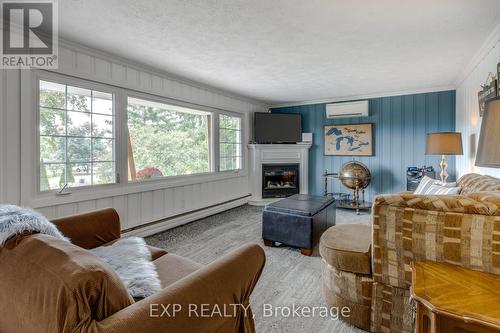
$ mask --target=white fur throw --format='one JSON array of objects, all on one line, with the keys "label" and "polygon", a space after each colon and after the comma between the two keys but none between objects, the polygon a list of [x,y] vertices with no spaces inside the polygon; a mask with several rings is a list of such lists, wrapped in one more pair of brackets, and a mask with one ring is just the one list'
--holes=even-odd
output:
[{"label": "white fur throw", "polygon": [[[110,246],[103,246],[90,251],[108,263],[128,289],[132,297],[137,298],[142,298],[147,297],[162,289],[159,278],[154,265],[151,261],[151,254],[143,238],[133,237],[119,240]],[[46,234],[62,240],[69,241],[56,227],[56,226],[39,213],[31,209],[10,205],[0,205],[0,248],[11,237],[26,231]]]},{"label": "white fur throw", "polygon": [[125,285],[133,298],[145,298],[161,290],[160,280],[156,271],[155,265],[151,261],[151,254],[144,240],[138,237],[122,238],[110,246],[102,246],[98,248],[90,250],[93,253],[101,258],[110,265]]},{"label": "white fur throw", "polygon": [[11,205],[0,205],[0,247],[3,246],[8,239],[15,235],[20,234],[26,231],[46,234],[63,240],[67,240],[54,225],[42,215],[35,211],[30,209]]}]

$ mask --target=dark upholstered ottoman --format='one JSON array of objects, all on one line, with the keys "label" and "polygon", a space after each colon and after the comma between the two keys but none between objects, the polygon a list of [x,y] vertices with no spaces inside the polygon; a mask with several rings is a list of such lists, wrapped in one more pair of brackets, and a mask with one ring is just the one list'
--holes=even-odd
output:
[{"label": "dark upholstered ottoman", "polygon": [[290,246],[299,247],[303,255],[311,255],[314,247],[318,243],[321,236],[326,229],[334,225],[336,213],[335,208],[335,200],[330,197],[297,194],[292,196],[267,205],[263,212],[263,226],[262,235],[265,245],[272,246],[277,242]]}]

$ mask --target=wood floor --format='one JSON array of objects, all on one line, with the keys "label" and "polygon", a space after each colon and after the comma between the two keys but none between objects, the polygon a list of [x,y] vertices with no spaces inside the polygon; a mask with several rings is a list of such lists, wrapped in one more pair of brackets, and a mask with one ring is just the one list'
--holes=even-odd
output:
[{"label": "wood floor", "polygon": [[[281,316],[264,316],[264,306],[272,305],[274,310],[279,306],[325,306],[321,294],[321,274],[320,257],[316,248],[310,258],[300,254],[299,250],[286,247],[264,247],[261,237],[262,224],[261,217],[263,208],[245,205],[241,207],[146,238],[149,244],[167,249],[169,252],[184,256],[201,263],[206,264],[245,243],[252,242],[262,245],[266,253],[266,267],[252,296],[251,303],[255,318],[257,332],[269,333],[278,332],[295,332],[299,333],[316,332],[329,332],[352,333],[364,332],[341,321],[318,317],[312,318],[297,318]],[[357,216],[351,211],[337,210],[337,223],[370,223],[370,217],[367,213]]]}]

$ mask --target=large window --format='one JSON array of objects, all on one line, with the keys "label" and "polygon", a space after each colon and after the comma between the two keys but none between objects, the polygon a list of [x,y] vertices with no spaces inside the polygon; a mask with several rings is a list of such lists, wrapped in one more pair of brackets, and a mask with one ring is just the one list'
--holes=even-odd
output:
[{"label": "large window", "polygon": [[[131,91],[113,86],[52,73],[39,72],[35,77],[36,96],[35,113],[26,114],[31,124],[29,138],[37,147],[29,159],[29,165],[34,165],[31,175],[37,178],[29,182],[33,193],[39,193],[41,198],[49,197],[49,192],[57,192],[64,188],[80,188],[73,193],[91,194],[94,190],[93,186],[110,184],[116,187],[133,183],[133,187],[147,186],[144,181],[153,178],[164,179],[165,187],[169,185],[168,177],[195,175],[210,179],[209,173],[243,170],[242,149],[243,118],[238,113],[205,107]],[[183,177],[171,181],[176,184],[186,181]],[[39,131],[35,135],[31,129],[35,125]],[[162,187],[163,181],[155,183]],[[109,186],[102,191],[110,191]]]},{"label": "large window", "polygon": [[115,120],[113,100],[113,94],[105,92],[52,82],[39,80],[39,160],[40,164],[39,181],[40,191],[45,191],[59,189],[65,186],[72,187],[112,183],[116,182],[115,163]]},{"label": "large window", "polygon": [[234,170],[241,169],[242,152],[241,137],[241,118],[224,114],[219,114],[219,167],[220,171]]},{"label": "large window", "polygon": [[211,172],[211,119],[212,113],[199,110],[142,99],[129,97],[127,106],[128,128],[128,154],[129,180],[141,180],[166,176],[175,176]]}]

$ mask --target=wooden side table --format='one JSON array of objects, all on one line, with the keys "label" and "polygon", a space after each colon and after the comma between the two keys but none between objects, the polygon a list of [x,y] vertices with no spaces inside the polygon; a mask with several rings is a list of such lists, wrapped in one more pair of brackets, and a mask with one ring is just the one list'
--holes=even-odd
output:
[{"label": "wooden side table", "polygon": [[480,333],[500,332],[500,275],[497,275],[475,271],[461,267],[444,263],[430,262],[414,262],[412,266],[412,278],[411,295],[417,305],[416,332],[421,333],[447,332],[460,333]]}]

